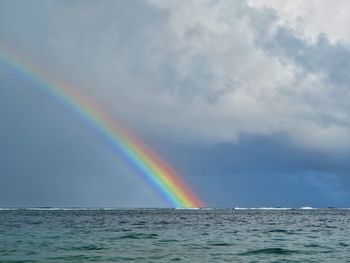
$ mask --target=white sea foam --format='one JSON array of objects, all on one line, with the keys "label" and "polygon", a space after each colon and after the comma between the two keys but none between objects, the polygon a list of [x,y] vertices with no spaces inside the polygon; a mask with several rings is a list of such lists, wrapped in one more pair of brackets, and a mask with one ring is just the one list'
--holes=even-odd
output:
[{"label": "white sea foam", "polygon": [[311,210],[315,208],[304,206],[306,207],[300,207],[300,209],[305,210]]},{"label": "white sea foam", "polygon": [[54,211],[69,210],[67,211],[74,210],[101,210],[105,208],[88,208],[70,207],[66,207],[68,208],[62,207],[25,207],[23,208],[0,208],[0,210],[21,210],[38,211]]},{"label": "white sea foam", "polygon": [[174,209],[187,210],[197,210],[202,208],[200,208],[193,207],[189,208],[181,207],[177,207]]},{"label": "white sea foam", "polygon": [[233,208],[236,210],[290,210],[294,208],[280,207],[262,207],[250,208],[238,207]]}]

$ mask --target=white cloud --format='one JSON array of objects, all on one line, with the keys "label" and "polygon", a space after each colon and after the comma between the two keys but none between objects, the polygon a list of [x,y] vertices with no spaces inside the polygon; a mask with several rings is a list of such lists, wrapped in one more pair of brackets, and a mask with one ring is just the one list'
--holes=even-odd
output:
[{"label": "white cloud", "polygon": [[[152,1],[146,2],[134,1],[78,2],[74,4],[67,2],[51,2],[45,7],[48,14],[46,31],[40,33],[41,39],[45,39],[38,50],[27,47],[20,34],[15,37],[18,48],[29,52],[43,63],[50,60],[50,67],[65,78],[78,84],[84,92],[90,93],[104,103],[111,113],[142,132],[175,137],[181,140],[208,142],[234,142],[243,134],[266,134],[283,133],[288,135],[296,145],[325,150],[340,150],[350,146],[348,115],[350,110],[347,105],[349,95],[346,89],[340,89],[347,79],[341,72],[343,66],[331,67],[337,60],[333,58],[339,50],[347,56],[347,48],[338,44],[322,43],[318,38],[312,43],[300,38],[298,23],[293,20],[299,14],[285,15],[296,30],[290,30],[272,10],[251,7],[244,1],[209,1]],[[310,21],[316,25],[304,28],[307,35],[316,36],[324,26],[315,18]],[[329,35],[335,38],[346,33],[329,28]],[[278,14],[284,14],[283,7],[277,6]],[[323,2],[326,9],[328,2]]]},{"label": "white cloud", "polygon": [[330,0],[295,0],[291,1],[283,0],[248,0],[248,3],[252,6],[262,8],[271,8],[277,11],[279,23],[292,28],[297,31],[302,35],[307,38],[315,40],[319,34],[326,34],[329,39],[333,42],[340,41],[344,41],[349,42],[350,38],[350,31],[348,26],[350,23],[350,2],[347,0],[336,0],[338,1]]}]

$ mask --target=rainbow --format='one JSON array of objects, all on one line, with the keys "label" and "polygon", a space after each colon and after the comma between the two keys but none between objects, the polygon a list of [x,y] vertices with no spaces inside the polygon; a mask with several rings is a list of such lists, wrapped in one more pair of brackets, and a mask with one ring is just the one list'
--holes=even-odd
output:
[{"label": "rainbow", "polygon": [[53,76],[43,70],[27,59],[15,52],[11,52],[9,48],[0,46],[0,59],[26,75],[35,81],[41,84],[45,90],[65,104],[91,125],[113,148],[116,153],[120,157],[156,191],[166,202],[168,206],[186,208],[201,207],[205,206],[199,198],[181,178],[177,171],[173,168],[154,151],[148,147],[145,143],[128,130],[115,122],[111,117],[106,114],[104,110],[92,100],[67,83],[60,81]]}]

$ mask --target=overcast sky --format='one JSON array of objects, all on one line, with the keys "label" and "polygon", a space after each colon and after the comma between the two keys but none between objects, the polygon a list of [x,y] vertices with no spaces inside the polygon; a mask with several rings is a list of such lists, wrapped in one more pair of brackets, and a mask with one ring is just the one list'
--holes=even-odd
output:
[{"label": "overcast sky", "polygon": [[[322,207],[335,206],[350,207],[350,29],[350,2],[346,0],[306,0],[283,1],[278,0],[166,1],[161,0],[93,1],[0,0],[0,49],[5,45],[63,81],[67,82],[106,107],[109,115],[119,119],[143,139],[181,173],[185,180],[208,206],[231,207],[283,206],[290,207],[309,206]],[[167,205],[141,178],[128,168],[100,138],[62,103],[42,92],[41,85],[4,61],[0,60],[0,206],[163,206]]]}]

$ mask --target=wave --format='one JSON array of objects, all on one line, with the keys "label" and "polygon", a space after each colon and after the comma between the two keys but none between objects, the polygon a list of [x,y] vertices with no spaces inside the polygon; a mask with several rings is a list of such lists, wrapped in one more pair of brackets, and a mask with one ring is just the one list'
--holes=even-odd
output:
[{"label": "wave", "polygon": [[68,211],[75,210],[121,210],[118,208],[92,208],[74,207],[27,207],[23,208],[0,208],[0,211],[8,211],[17,210],[22,211],[20,210],[27,211],[57,211],[68,210]]},{"label": "wave", "polygon": [[204,208],[192,207],[188,208],[184,207],[177,207],[174,209],[181,210],[195,210],[202,209]]},{"label": "wave", "polygon": [[241,255],[250,255],[267,254],[271,254],[284,255],[288,255],[296,253],[298,253],[298,251],[297,250],[293,250],[275,247],[270,247],[272,248],[268,248],[253,250],[249,250],[240,254]]},{"label": "wave", "polygon": [[295,208],[281,207],[262,207],[250,208],[238,207],[233,208],[236,210],[291,210]]}]

